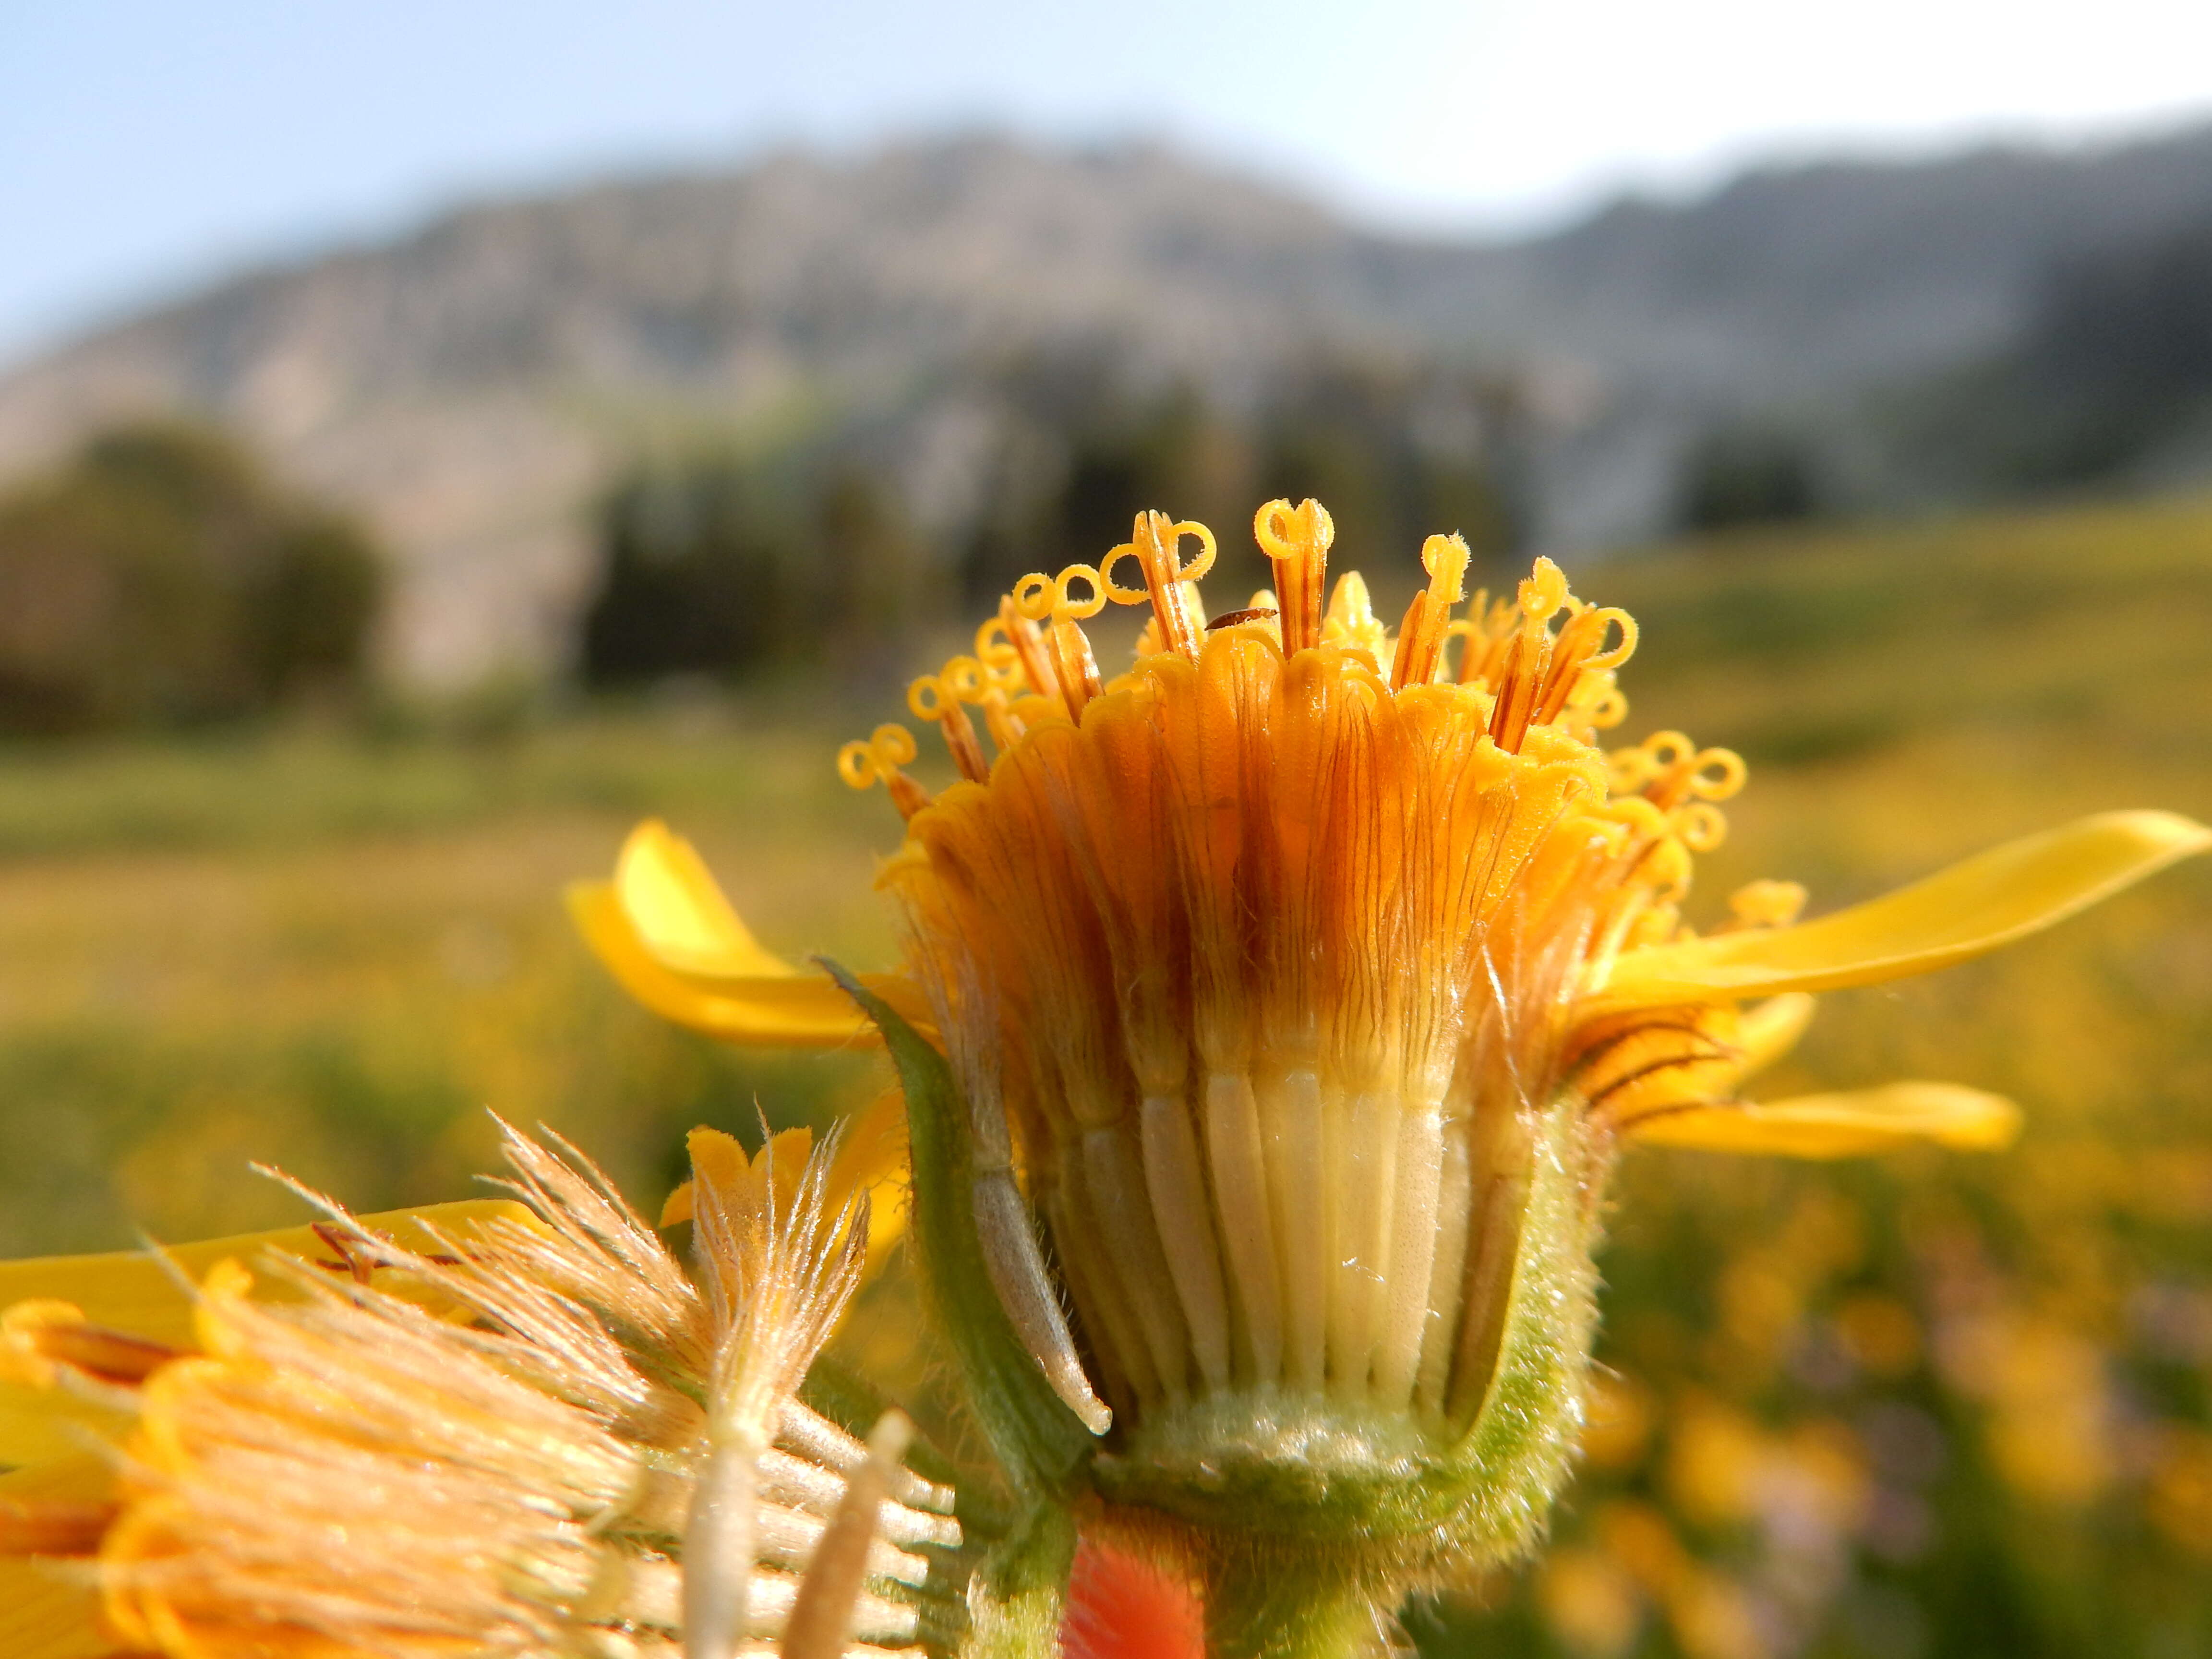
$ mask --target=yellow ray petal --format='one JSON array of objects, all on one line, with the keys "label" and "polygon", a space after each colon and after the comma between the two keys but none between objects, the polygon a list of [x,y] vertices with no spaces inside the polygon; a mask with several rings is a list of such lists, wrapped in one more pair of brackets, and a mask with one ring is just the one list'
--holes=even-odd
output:
[{"label": "yellow ray petal", "polygon": [[[33,1298],[73,1303],[92,1323],[177,1346],[193,1345],[192,1300],[178,1279],[194,1283],[218,1261],[234,1257],[249,1262],[270,1249],[313,1261],[335,1261],[332,1247],[307,1225],[161,1248],[161,1257],[148,1249],[0,1262],[0,1308]],[[494,1216],[528,1219],[532,1212],[513,1200],[487,1198],[356,1217],[360,1228],[416,1250],[433,1248],[432,1228],[448,1237],[463,1237]],[[258,1293],[270,1300],[286,1300],[296,1294],[283,1283],[258,1278]]]},{"label": "yellow ray petal", "polygon": [[[166,1261],[146,1250],[0,1262],[0,1309],[32,1299],[70,1303],[83,1311],[89,1322],[179,1348],[197,1346],[191,1299],[184,1285],[196,1281],[218,1261],[234,1257],[250,1261],[270,1249],[314,1261],[337,1261],[332,1248],[309,1227],[297,1227],[165,1248]],[[90,1437],[112,1437],[127,1425],[122,1413],[29,1381],[0,1376],[0,1467],[35,1464],[81,1451]],[[426,1224],[448,1237],[463,1237],[493,1215],[527,1218],[527,1207],[508,1200],[479,1200],[358,1217],[362,1228],[423,1250],[434,1243]],[[289,1300],[298,1293],[278,1279],[257,1277],[257,1293],[270,1300]]]},{"label": "yellow ray petal", "polygon": [[[42,1465],[74,1455],[97,1441],[117,1441],[129,1428],[131,1419],[128,1413],[105,1408],[53,1388],[44,1388],[0,1376],[0,1467]],[[0,1646],[0,1654],[13,1651]]]},{"label": "yellow ray petal", "polygon": [[[85,1659],[120,1650],[121,1644],[102,1635],[98,1620],[98,1595],[91,1585],[54,1563],[0,1557],[0,1652],[11,1659]],[[114,1465],[107,1457],[81,1452],[53,1462],[0,1475],[0,1507],[12,1500],[99,1502],[112,1496],[115,1480]]]},{"label": "yellow ray petal", "polygon": [[1931,971],[2001,947],[2060,920],[2183,858],[2212,847],[2212,830],[2178,815],[2154,811],[2105,813],[1991,849],[1884,897],[1791,927],[1726,933],[1625,952],[1596,998],[1606,1007],[1833,988]]},{"label": "yellow ray petal", "polygon": [[[851,1001],[824,974],[786,972],[754,978],[715,979],[713,990],[672,970],[647,951],[612,884],[587,883],[571,885],[567,896],[573,918],[594,951],[626,991],[647,1009],[677,1024],[732,1042],[757,1045],[831,1048],[876,1041],[873,1028]],[[863,975],[869,987],[905,1012],[928,1018],[919,989],[901,975]]]},{"label": "yellow ray petal", "polygon": [[640,823],[627,840],[618,859],[614,886],[623,910],[645,952],[671,971],[705,973],[720,979],[746,980],[793,976],[799,970],[762,948],[733,909],[694,848],[656,819]]},{"label": "yellow ray petal", "polygon": [[1793,1049],[1812,1019],[1817,1006],[1814,997],[1793,992],[1771,998],[1743,1011],[1736,1031],[1736,1045],[1741,1054],[1739,1078],[1748,1078],[1774,1063]]},{"label": "yellow ray petal", "polygon": [[[693,989],[720,1000],[750,1005],[811,1021],[817,1009],[833,1009],[828,1023],[840,1031],[849,1023],[849,1002],[817,969],[796,968],[762,947],[734,910],[694,848],[657,820],[648,820],[633,830],[618,860],[613,891],[631,935],[645,957]],[[927,1011],[918,991],[896,975],[862,976],[913,1022],[926,1025]]]},{"label": "yellow ray petal", "polygon": [[[906,1122],[903,1095],[896,1087],[882,1092],[865,1109],[848,1121],[828,1182],[828,1195],[832,1204],[840,1204],[854,1191],[866,1190],[871,1199],[866,1274],[872,1277],[905,1229],[906,1206],[902,1200],[906,1154]],[[671,1192],[658,1224],[665,1228],[693,1219],[692,1184],[687,1181]]]},{"label": "yellow ray petal", "polygon": [[1800,1097],[1778,1102],[1715,1104],[1657,1115],[1632,1124],[1626,1136],[1640,1143],[1733,1152],[1826,1158],[1876,1153],[1922,1139],[1962,1151],[1998,1150],[2010,1143],[2020,1125],[2019,1108],[2002,1097],[1950,1084],[1910,1081],[1865,1091]]},{"label": "yellow ray petal", "polygon": [[[115,1492],[117,1471],[113,1461],[104,1455],[82,1451],[62,1459],[0,1473],[0,1504],[10,1499],[57,1500],[93,1502],[112,1499]],[[12,1651],[0,1647],[0,1652]]]},{"label": "yellow ray petal", "polygon": [[11,1659],[91,1659],[126,1651],[125,1645],[103,1634],[99,1621],[100,1594],[88,1583],[77,1582],[61,1565],[35,1560],[0,1559],[0,1651]]}]

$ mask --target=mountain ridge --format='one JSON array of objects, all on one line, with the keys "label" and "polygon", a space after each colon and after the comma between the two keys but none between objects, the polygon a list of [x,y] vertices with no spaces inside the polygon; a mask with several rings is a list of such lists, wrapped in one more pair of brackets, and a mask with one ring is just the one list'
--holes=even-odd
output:
[{"label": "mountain ridge", "polygon": [[1012,416],[990,398],[989,367],[1042,349],[1096,351],[1138,383],[1189,382],[1230,407],[1260,398],[1270,374],[1310,352],[1466,363],[1521,386],[1532,420],[1531,480],[1538,541],[1565,550],[1633,538],[1656,526],[1682,450],[1700,429],[1748,410],[1812,407],[1997,349],[2020,325],[2042,270],[2074,251],[2212,215],[2212,126],[2075,155],[1996,149],[1923,163],[1834,162],[1753,172],[1685,206],[1623,200],[1548,236],[1492,243],[1361,229],[1295,193],[1144,144],[1053,150],[975,135],[838,159],[788,151],[738,169],[695,168],[457,209],[404,235],[256,270],[82,337],[0,376],[0,477],[40,463],[98,424],[145,409],[195,412],[240,428],[289,475],[362,510],[399,557],[392,660],[407,678],[457,684],[503,665],[555,662],[592,577],[587,507],[623,462],[672,432],[757,430],[793,418],[876,421],[927,529],[956,534],[982,483],[978,456]]}]

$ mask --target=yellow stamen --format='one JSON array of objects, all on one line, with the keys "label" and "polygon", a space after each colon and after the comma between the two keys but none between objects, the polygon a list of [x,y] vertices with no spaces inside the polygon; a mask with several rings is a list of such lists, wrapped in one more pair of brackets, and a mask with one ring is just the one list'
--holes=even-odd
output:
[{"label": "yellow stamen", "polygon": [[[1607,608],[1578,611],[1560,632],[1537,704],[1535,719],[1540,723],[1557,720],[1588,676],[1613,671],[1632,655],[1639,637],[1635,622],[1623,611]],[[1609,652],[1598,649],[1609,626],[1620,629],[1620,641]]]},{"label": "yellow stamen", "polygon": [[911,732],[893,722],[878,726],[868,739],[850,741],[839,750],[836,763],[840,776],[851,787],[863,791],[877,781],[884,782],[902,818],[909,819],[930,803],[930,794],[900,769],[915,759],[917,751]]},{"label": "yellow stamen", "polygon": [[1531,577],[1521,582],[1518,595],[1518,624],[1507,647],[1494,688],[1495,698],[1489,730],[1492,737],[1502,747],[1516,752],[1538,711],[1538,704],[1551,662],[1554,639],[1547,624],[1568,599],[1565,577],[1552,560],[1539,557]]},{"label": "yellow stamen", "polygon": [[1327,558],[1334,534],[1333,520],[1317,501],[1309,499],[1294,509],[1285,499],[1270,502],[1260,508],[1254,520],[1254,534],[1262,551],[1273,562],[1276,574],[1275,592],[1281,596],[1281,646],[1287,655],[1320,645]]},{"label": "yellow stamen", "polygon": [[[1106,603],[1105,584],[1096,568],[1078,562],[1065,568],[1055,580],[1036,572],[1024,577],[1012,592],[1012,601],[1019,617],[1035,623],[1050,622],[1048,640],[1052,676],[1070,719],[1079,719],[1085,707],[1103,692],[1103,683],[1089,640],[1079,621],[1097,614]],[[1087,597],[1078,599],[1070,592],[1070,583],[1080,581],[1089,589]]]},{"label": "yellow stamen", "polygon": [[1370,594],[1364,577],[1357,570],[1342,573],[1334,586],[1322,622],[1322,642],[1357,652],[1370,671],[1379,674],[1389,653],[1387,629],[1372,609]]},{"label": "yellow stamen", "polygon": [[933,721],[939,726],[948,750],[963,778],[977,783],[985,781],[989,771],[960,693],[966,688],[967,671],[975,667],[973,659],[956,659],[941,674],[920,676],[912,682],[908,693],[908,708],[918,719]]},{"label": "yellow stamen", "polygon": [[[995,620],[998,635],[1015,654],[1031,694],[1054,700],[1060,696],[1060,688],[1047,650],[1044,636],[1037,623],[1018,609],[1012,594],[1001,599]],[[995,661],[992,623],[986,623],[977,635],[977,655],[987,661]]]},{"label": "yellow stamen", "polygon": [[1422,550],[1422,562],[1431,580],[1413,600],[1402,624],[1392,673],[1392,690],[1398,690],[1411,684],[1425,684],[1435,678],[1449,623],[1451,609],[1464,598],[1463,579],[1471,554],[1463,538],[1456,535],[1430,537]]},{"label": "yellow stamen", "polygon": [[[1194,660],[1201,641],[1203,617],[1197,603],[1197,583],[1212,568],[1216,551],[1212,533],[1200,524],[1171,522],[1164,514],[1146,511],[1136,516],[1131,541],[1113,549],[1097,568],[1105,596],[1119,604],[1152,603],[1157,632],[1153,650],[1170,651]],[[1114,568],[1125,558],[1135,560],[1142,573],[1143,586],[1132,589],[1115,582]],[[1181,562],[1177,550],[1182,538],[1194,535],[1201,550],[1188,565]]]}]

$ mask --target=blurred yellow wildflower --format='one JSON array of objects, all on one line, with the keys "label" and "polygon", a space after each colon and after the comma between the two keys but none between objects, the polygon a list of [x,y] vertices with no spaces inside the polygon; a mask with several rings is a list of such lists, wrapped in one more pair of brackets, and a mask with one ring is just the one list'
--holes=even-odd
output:
[{"label": "blurred yellow wildflower", "polygon": [[[26,1465],[0,1485],[0,1648],[15,1659],[153,1650],[182,1659],[377,1653],[395,1659],[459,1652],[725,1659],[741,1650],[827,1659],[858,1639],[904,1650],[921,1638],[929,1548],[957,1548],[950,1496],[900,1466],[909,1431],[890,1413],[866,1444],[799,1402],[796,1391],[861,1274],[866,1198],[837,1192],[830,1157],[791,1131],[749,1159],[728,1137],[702,1129],[692,1137],[696,1273],[689,1273],[589,1165],[567,1149],[507,1135],[512,1200],[356,1219],[334,1207],[317,1227],[168,1254],[7,1266],[1,1356],[12,1407],[0,1461]],[[109,1455],[58,1454],[67,1426],[95,1428]]]}]

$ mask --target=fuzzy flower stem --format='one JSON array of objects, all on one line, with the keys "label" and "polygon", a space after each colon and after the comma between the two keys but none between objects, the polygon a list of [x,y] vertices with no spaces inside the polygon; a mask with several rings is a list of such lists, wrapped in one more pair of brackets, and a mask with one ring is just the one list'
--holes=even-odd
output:
[{"label": "fuzzy flower stem", "polygon": [[981,1563],[969,1599],[972,1623],[958,1650],[962,1659],[1045,1659],[1061,1651],[1060,1635],[1078,1538],[1072,1514],[1057,1504],[1045,1503],[1028,1510]]},{"label": "fuzzy flower stem", "polygon": [[1205,1624],[1207,1659],[1352,1659],[1380,1650],[1380,1643],[1371,1592],[1332,1561],[1301,1554],[1290,1557],[1237,1552],[1218,1553],[1206,1564],[1204,1577]]}]

